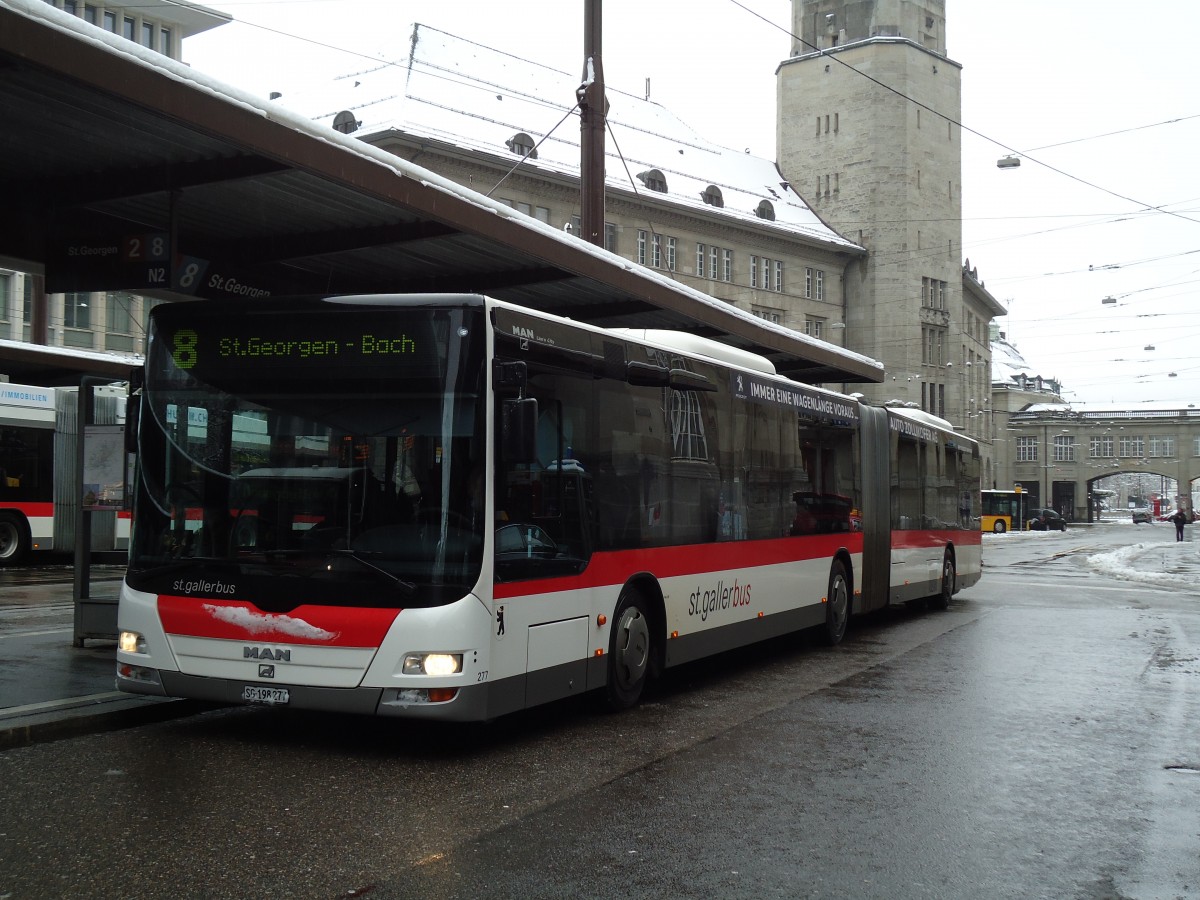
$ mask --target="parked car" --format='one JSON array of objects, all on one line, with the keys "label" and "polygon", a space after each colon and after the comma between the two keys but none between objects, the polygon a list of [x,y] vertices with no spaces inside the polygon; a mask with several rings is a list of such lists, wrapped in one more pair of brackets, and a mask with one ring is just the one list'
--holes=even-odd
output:
[{"label": "parked car", "polygon": [[1142,508],[1132,510],[1132,522],[1135,524],[1141,524],[1143,523],[1152,524],[1154,520],[1152,511],[1148,508]]},{"label": "parked car", "polygon": [[1067,521],[1054,509],[1045,508],[1032,511],[1032,517],[1029,521],[1028,526],[1030,530],[1057,530],[1065,532]]}]

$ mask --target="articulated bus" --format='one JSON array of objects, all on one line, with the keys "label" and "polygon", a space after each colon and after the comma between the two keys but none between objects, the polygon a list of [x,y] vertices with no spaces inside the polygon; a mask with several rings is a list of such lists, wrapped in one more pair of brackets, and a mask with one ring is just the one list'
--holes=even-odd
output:
[{"label": "articulated bus", "polygon": [[1021,531],[1025,507],[1025,496],[1020,490],[981,490],[981,530],[998,534],[1013,530],[1015,523],[1016,529]]},{"label": "articulated bus", "polygon": [[249,308],[214,302],[162,305],[151,313],[148,355],[136,429],[139,461],[130,562],[120,595],[117,685],[136,693],[459,721],[487,719],[590,690],[616,710],[637,703],[648,680],[663,669],[785,633],[812,628],[825,644],[840,642],[850,617],[894,603],[927,603],[940,609],[980,577],[979,448],[942,421],[914,410],[885,408],[779,377],[767,359],[684,333],[599,329],[473,294],[266,299]]},{"label": "articulated bus", "polygon": [[[0,566],[14,566],[26,561],[31,551],[66,550],[74,547],[75,516],[80,500],[76,453],[77,390],[0,382]],[[112,512],[94,516],[93,549],[123,549],[128,545],[129,514]],[[100,420],[119,425],[123,421],[125,389],[99,387],[96,412]]]}]

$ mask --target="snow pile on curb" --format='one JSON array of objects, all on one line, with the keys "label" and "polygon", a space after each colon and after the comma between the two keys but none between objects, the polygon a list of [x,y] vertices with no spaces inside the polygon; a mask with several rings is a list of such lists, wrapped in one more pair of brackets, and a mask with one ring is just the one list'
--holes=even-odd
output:
[{"label": "snow pile on curb", "polygon": [[1088,558],[1088,565],[1096,571],[1119,579],[1166,586],[1195,588],[1200,581],[1200,556],[1194,543],[1188,541],[1171,543],[1138,543],[1116,550],[1094,555]]}]

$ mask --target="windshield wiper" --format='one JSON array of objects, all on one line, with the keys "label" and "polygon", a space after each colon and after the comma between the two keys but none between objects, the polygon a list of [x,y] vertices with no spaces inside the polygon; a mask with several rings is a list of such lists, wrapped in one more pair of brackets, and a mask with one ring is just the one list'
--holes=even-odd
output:
[{"label": "windshield wiper", "polygon": [[351,559],[363,566],[383,576],[394,583],[398,587],[409,597],[416,591],[416,584],[403,579],[372,562],[363,555],[369,551],[359,551],[348,549],[327,549],[322,552],[326,555],[332,555]]},{"label": "windshield wiper", "polygon": [[220,569],[226,569],[237,565],[237,561],[210,557],[202,556],[179,558],[166,563],[145,568],[136,568],[131,564],[127,570],[127,574],[132,575],[136,578],[147,577],[159,577],[202,567],[212,567]]}]

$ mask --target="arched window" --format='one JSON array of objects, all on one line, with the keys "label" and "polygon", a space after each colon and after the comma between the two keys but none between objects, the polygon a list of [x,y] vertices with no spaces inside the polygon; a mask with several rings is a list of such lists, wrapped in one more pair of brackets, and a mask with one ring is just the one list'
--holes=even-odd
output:
[{"label": "arched window", "polygon": [[538,155],[535,147],[535,143],[531,136],[525,133],[518,133],[509,140],[505,142],[507,147],[513,154],[532,159],[537,159]]},{"label": "arched window", "polygon": [[774,208],[770,201],[764,199],[759,204],[755,211],[756,216],[764,220],[775,221],[775,213]]},{"label": "arched window", "polygon": [[668,189],[665,177],[660,170],[655,169],[640,173],[637,177],[645,186],[649,190],[662,193],[666,193]]},{"label": "arched window", "polygon": [[701,196],[705,203],[716,208],[723,208],[724,204],[722,194],[719,188],[714,185],[710,185],[702,192]]},{"label": "arched window", "polygon": [[334,118],[332,126],[335,130],[345,134],[350,134],[358,130],[362,123],[357,120],[352,112],[344,110],[337,114]]}]

